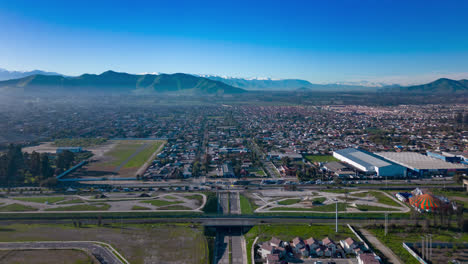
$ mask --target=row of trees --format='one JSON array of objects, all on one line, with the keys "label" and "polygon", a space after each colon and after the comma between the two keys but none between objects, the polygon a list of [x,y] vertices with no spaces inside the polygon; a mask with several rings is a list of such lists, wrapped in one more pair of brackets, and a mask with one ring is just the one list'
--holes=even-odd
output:
[{"label": "row of trees", "polygon": [[49,154],[34,152],[30,154],[21,152],[21,145],[9,145],[7,152],[0,156],[0,185],[8,186],[21,184],[44,185],[51,185],[55,184],[54,174],[62,172],[72,166],[75,160],[75,154],[69,151],[65,151],[57,155],[54,159],[50,159]]}]

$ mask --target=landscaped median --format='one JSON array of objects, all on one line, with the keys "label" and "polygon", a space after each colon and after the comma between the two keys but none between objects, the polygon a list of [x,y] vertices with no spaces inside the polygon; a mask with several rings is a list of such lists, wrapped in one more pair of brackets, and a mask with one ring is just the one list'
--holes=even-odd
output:
[{"label": "landscaped median", "polygon": [[202,212],[201,211],[206,201],[206,195],[202,193],[163,193],[152,196],[146,193],[130,198],[125,194],[106,193],[94,196],[65,195],[61,196],[46,196],[4,197],[0,198],[0,220],[3,214],[8,214],[9,212],[32,213],[38,214],[68,212],[94,212],[97,214],[109,212],[122,213],[141,210],[156,212],[173,211]]}]

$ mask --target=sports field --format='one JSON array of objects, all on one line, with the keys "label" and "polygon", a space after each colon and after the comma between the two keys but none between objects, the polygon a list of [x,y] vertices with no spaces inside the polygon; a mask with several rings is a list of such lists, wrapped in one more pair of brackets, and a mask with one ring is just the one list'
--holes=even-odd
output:
[{"label": "sports field", "polygon": [[305,158],[311,162],[328,162],[337,161],[339,160],[330,155],[306,155]]},{"label": "sports field", "polygon": [[112,140],[105,146],[106,150],[100,155],[94,156],[88,164],[67,177],[68,178],[100,177],[105,178],[115,177],[122,178],[129,178],[136,177],[137,174],[141,174],[154,157],[162,148],[165,142],[166,141],[154,140]]}]

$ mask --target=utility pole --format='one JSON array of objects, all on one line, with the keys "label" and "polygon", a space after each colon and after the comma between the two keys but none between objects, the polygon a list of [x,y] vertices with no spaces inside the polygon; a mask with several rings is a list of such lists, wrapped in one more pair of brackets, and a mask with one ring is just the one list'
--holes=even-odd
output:
[{"label": "utility pole", "polygon": [[422,239],[421,244],[421,251],[422,259],[424,260],[425,259],[424,256],[425,255],[424,252],[424,243],[425,241],[424,236],[421,236]]},{"label": "utility pole", "polygon": [[432,260],[432,250],[433,246],[432,245],[432,234],[429,234],[430,244],[429,261],[430,260]]},{"label": "utility pole", "polygon": [[336,223],[335,223],[336,225],[335,232],[338,233],[338,208],[337,204],[338,206],[338,201],[339,200],[335,199],[336,205]]},{"label": "utility pole", "polygon": [[385,237],[387,235],[388,231],[388,212],[385,212]]}]

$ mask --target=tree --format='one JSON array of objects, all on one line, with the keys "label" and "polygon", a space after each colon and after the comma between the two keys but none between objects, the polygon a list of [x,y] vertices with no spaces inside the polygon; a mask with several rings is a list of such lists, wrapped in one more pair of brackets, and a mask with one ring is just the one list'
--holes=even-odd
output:
[{"label": "tree", "polygon": [[66,150],[57,155],[56,162],[57,169],[58,168],[62,170],[65,170],[71,167],[75,159],[75,155],[73,152]]},{"label": "tree", "polygon": [[41,153],[41,167],[40,165],[41,177],[44,179],[46,179],[52,176],[53,176],[53,170],[50,165],[49,158],[47,154],[43,153],[42,155]]},{"label": "tree", "polygon": [[40,154],[34,151],[30,156],[29,163],[29,169],[33,177],[34,176],[39,176],[41,172],[41,159]]}]

